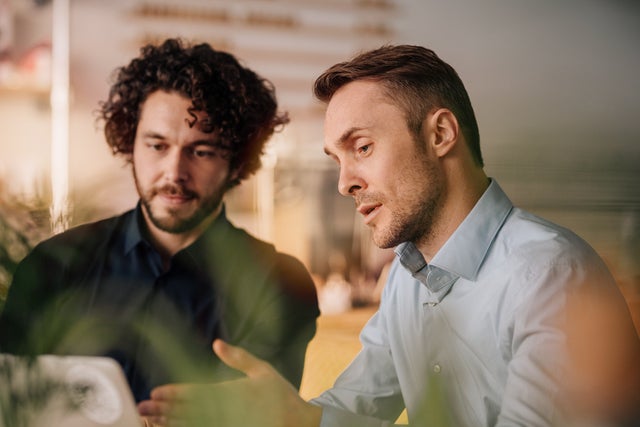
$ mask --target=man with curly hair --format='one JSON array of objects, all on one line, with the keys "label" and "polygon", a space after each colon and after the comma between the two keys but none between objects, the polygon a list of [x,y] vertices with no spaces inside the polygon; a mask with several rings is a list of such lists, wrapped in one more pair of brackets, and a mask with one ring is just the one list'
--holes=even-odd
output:
[{"label": "man with curly hair", "polygon": [[282,375],[294,384],[300,386],[306,346],[315,333],[318,305],[312,278],[299,260],[276,251],[274,247],[233,226],[226,218],[223,200],[225,193],[258,170],[265,143],[289,118],[278,111],[273,85],[239,63],[231,54],[214,49],[206,43],[189,45],[178,39],[168,39],[161,44],[142,47],[140,56],[118,70],[107,100],[100,104],[100,119],[104,120],[106,139],[114,154],[122,157],[131,165],[140,203],[122,215],[74,228],[39,244],[17,267],[0,323],[0,351],[21,354],[82,354],[111,356],[122,365],[137,402],[148,398],[151,388],[169,382],[212,382],[235,376],[234,371],[210,359],[211,343],[219,337],[249,349],[274,364]]}]

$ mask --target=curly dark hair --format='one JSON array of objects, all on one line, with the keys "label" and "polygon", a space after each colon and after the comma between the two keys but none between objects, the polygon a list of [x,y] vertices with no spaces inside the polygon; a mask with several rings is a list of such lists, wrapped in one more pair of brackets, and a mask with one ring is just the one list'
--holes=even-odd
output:
[{"label": "curly dark hair", "polygon": [[166,39],[161,45],[149,44],[141,48],[140,55],[125,66],[116,69],[108,99],[100,104],[97,120],[103,120],[106,139],[114,155],[121,155],[130,162],[142,105],[150,94],[159,90],[179,93],[192,100],[192,106],[189,111],[193,118],[192,127],[198,120],[193,111],[204,111],[209,118],[196,125],[205,132],[217,132],[220,137],[220,147],[226,150],[232,169],[239,171],[237,179],[230,183],[230,188],[260,169],[264,145],[274,132],[279,130],[289,121],[287,113],[279,113],[273,84],[240,64],[234,56],[225,52],[216,50],[206,43],[189,45],[180,39]]},{"label": "curly dark hair", "polygon": [[421,128],[425,115],[435,107],[444,107],[449,109],[455,114],[476,163],[483,166],[478,126],[469,96],[461,79],[454,69],[440,58],[431,50],[420,46],[404,45],[386,45],[379,48],[358,54],[353,59],[333,65],[316,79],[313,90],[316,98],[323,102],[328,103],[337,90],[348,83],[358,80],[365,80],[379,82],[385,90],[387,96],[394,101],[405,113],[408,126],[417,139],[421,133]]}]

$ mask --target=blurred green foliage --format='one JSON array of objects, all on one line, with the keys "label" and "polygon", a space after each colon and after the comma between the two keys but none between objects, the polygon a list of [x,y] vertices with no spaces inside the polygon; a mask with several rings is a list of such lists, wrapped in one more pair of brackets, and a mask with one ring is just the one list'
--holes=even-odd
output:
[{"label": "blurred green foliage", "polygon": [[28,200],[7,193],[0,181],[0,311],[2,310],[14,271],[18,264],[27,254],[35,244],[50,235],[48,202],[41,197],[32,198]]}]

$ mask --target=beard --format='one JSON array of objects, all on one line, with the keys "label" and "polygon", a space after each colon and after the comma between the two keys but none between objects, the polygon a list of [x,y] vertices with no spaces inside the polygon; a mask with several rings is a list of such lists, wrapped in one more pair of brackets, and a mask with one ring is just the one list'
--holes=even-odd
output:
[{"label": "beard", "polygon": [[416,243],[429,240],[433,230],[433,225],[438,215],[440,208],[439,197],[424,196],[419,204],[417,201],[415,205],[405,206],[393,212],[388,225],[384,226],[376,226],[372,227],[372,238],[376,246],[383,249],[392,248],[401,243],[409,241]]},{"label": "beard", "polygon": [[411,173],[403,179],[398,187],[404,189],[403,194],[395,199],[402,201],[396,207],[381,195],[371,194],[358,199],[357,203],[366,200],[378,201],[389,209],[390,218],[386,225],[381,224],[372,228],[372,238],[377,247],[384,248],[392,248],[401,243],[410,241],[416,244],[429,241],[434,233],[434,226],[440,219],[441,211],[445,190],[445,186],[441,170],[434,164],[426,161],[420,171]]},{"label": "beard", "polygon": [[[146,191],[142,189],[134,172],[134,178],[143,209],[145,210],[149,219],[154,226],[163,231],[174,234],[178,234],[193,230],[197,227],[214,212],[216,211],[222,202],[226,189],[226,185],[221,187],[213,194],[203,198],[196,193],[180,185],[172,184],[168,184],[161,187],[154,187]],[[197,202],[197,208],[189,214],[185,214],[181,208],[165,208],[164,214],[155,210],[153,203],[153,199],[160,194],[166,194],[186,197]]]}]

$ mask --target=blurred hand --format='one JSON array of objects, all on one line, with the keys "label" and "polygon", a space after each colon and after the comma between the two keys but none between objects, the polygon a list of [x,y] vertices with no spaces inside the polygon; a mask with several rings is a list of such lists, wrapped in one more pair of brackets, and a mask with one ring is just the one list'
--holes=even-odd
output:
[{"label": "blurred hand", "polygon": [[220,340],[213,342],[213,350],[226,365],[244,373],[246,378],[215,384],[202,385],[188,384],[174,384],[162,386],[153,390],[149,401],[142,402],[138,405],[139,413],[157,425],[170,427],[179,426],[212,426],[309,427],[319,427],[322,412],[321,408],[306,402],[299,396],[297,390],[280,375],[270,364],[257,358],[239,347],[232,346]]},{"label": "blurred hand", "polygon": [[149,418],[145,417],[141,417],[141,426],[144,427],[162,427],[161,425],[153,423]]}]

